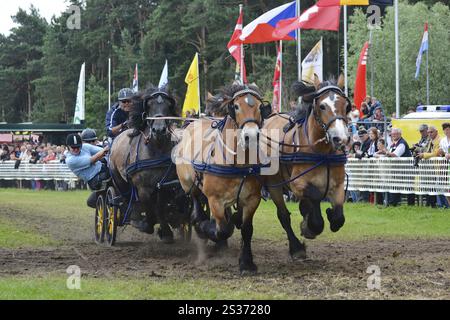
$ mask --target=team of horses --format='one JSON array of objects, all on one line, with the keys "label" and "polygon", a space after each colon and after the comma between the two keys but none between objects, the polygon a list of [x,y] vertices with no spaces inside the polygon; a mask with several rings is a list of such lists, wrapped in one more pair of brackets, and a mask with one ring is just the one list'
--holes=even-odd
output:
[{"label": "team of horses", "polygon": [[[277,216],[287,235],[290,255],[294,259],[302,259],[306,257],[305,245],[295,235],[283,195],[286,190],[292,191],[299,200],[299,209],[303,219],[300,230],[303,237],[313,239],[323,232],[324,226],[320,205],[322,200],[328,199],[332,207],[326,210],[331,230],[336,233],[345,223],[343,207],[345,195],[345,157],[344,146],[348,143],[347,115],[350,110],[350,102],[342,90],[344,78],[340,77],[337,83],[330,81],[320,82],[317,78],[314,84],[299,82],[293,86],[296,95],[303,98],[296,111],[290,114],[272,113],[272,106],[265,101],[257,86],[251,85],[232,85],[222,88],[216,96],[209,97],[205,117],[181,120],[181,109],[167,88],[150,88],[134,97],[134,107],[130,117],[131,128],[117,137],[111,149],[110,166],[115,188],[121,195],[121,211],[141,216],[145,222],[145,232],[153,233],[155,224],[160,224],[158,233],[163,242],[173,242],[173,229],[192,226],[201,242],[205,243],[209,240],[224,248],[236,228],[241,231],[241,250],[239,258],[240,273],[253,273],[257,271],[252,254],[253,218],[262,198],[263,190],[267,191],[277,207]],[[274,161],[278,170],[267,170]]]}]

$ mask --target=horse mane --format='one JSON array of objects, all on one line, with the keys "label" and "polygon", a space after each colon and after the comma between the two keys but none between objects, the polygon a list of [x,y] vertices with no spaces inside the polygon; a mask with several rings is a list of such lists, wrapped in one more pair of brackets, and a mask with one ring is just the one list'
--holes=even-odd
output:
[{"label": "horse mane", "polygon": [[[133,103],[133,107],[129,115],[129,127],[134,129],[140,131],[144,130],[146,126],[146,121],[142,118],[142,114],[145,112],[144,107],[144,101],[148,99],[150,96],[156,92],[163,92],[176,100],[167,86],[160,88],[151,85],[143,90],[135,94],[132,98]],[[170,116],[181,116],[181,109],[176,102],[175,109],[175,114]]]},{"label": "horse mane", "polygon": [[262,97],[261,91],[257,86],[253,84],[249,85],[231,84],[232,85],[225,86],[217,90],[217,94],[207,99],[205,112],[207,116],[211,116],[222,117],[228,115],[228,102],[233,98],[234,94],[240,91],[248,89],[252,90],[258,93]]},{"label": "horse mane", "polygon": [[[297,99],[302,96],[302,102],[296,109],[292,114],[295,119],[299,119],[306,118],[309,114],[311,110],[312,104],[314,98],[314,94],[317,90],[314,84],[303,81],[297,81],[292,84],[291,89],[293,96]],[[328,80],[324,81],[319,85],[319,89],[323,88],[327,86],[336,86],[337,82],[336,77],[330,76]]]},{"label": "horse mane", "polygon": [[208,116],[213,116],[222,117],[226,116],[228,111],[227,112],[226,104],[224,104],[225,99],[223,94],[219,93],[207,99],[206,104],[205,114]]}]

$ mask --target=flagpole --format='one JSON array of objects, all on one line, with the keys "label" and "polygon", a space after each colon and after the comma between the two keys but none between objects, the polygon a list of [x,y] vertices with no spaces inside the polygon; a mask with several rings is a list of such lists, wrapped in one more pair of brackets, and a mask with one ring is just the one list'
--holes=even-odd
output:
[{"label": "flagpole", "polygon": [[372,48],[373,44],[372,41],[372,37],[373,29],[371,29],[369,35],[369,45],[368,62],[370,62],[371,83],[371,88],[370,90],[371,94],[370,94],[372,98],[374,95],[374,72],[373,68],[374,64],[373,61],[373,57],[372,52],[373,52]]},{"label": "flagpole", "polygon": [[[298,81],[302,81],[302,67],[301,62],[302,64],[301,47],[301,40],[300,42],[301,29],[297,29],[296,31],[297,41],[297,48],[298,76]],[[296,0],[296,16],[299,17],[300,17],[301,13],[301,7],[300,0]]]},{"label": "flagpole", "polygon": [[398,0],[394,0],[395,22],[395,64],[396,64],[395,68],[396,80],[396,118],[400,118],[400,83],[399,52],[399,31],[398,10]]},{"label": "flagpole", "polygon": [[108,61],[108,110],[111,110],[111,58],[109,58]]},{"label": "flagpole", "polygon": [[201,106],[200,89],[200,81],[199,64],[199,56],[198,52],[196,53],[197,59],[197,67],[198,83],[198,100],[199,112],[199,116],[201,113]]},{"label": "flagpole", "polygon": [[[244,84],[244,64],[245,56],[244,47],[243,43],[241,43],[240,48],[240,54],[241,52],[240,59],[240,73],[241,83]],[[239,12],[241,16],[243,9],[243,4],[240,4],[239,7]],[[242,20],[242,27],[243,29],[244,21],[244,20]]]},{"label": "flagpole", "polygon": [[348,46],[347,39],[347,5],[344,5],[344,68],[345,88],[345,93],[348,97],[348,68],[348,53],[347,44]]},{"label": "flagpole", "polygon": [[428,41],[428,47],[426,51],[426,78],[427,84],[426,82],[427,89],[426,87],[427,93],[427,105],[430,105],[429,96],[429,62],[429,53],[428,55],[429,47],[429,38]]},{"label": "flagpole", "polygon": [[279,107],[278,109],[281,114],[282,108],[282,100],[281,102],[282,96],[282,92],[283,84],[282,86],[283,80],[283,42],[284,41],[280,40],[280,76],[279,95],[278,104],[279,102]]}]

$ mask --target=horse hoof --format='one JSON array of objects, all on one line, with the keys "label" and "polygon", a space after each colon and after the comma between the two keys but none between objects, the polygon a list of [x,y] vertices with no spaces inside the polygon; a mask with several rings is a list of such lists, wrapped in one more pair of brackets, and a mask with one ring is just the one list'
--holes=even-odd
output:
[{"label": "horse hoof", "polygon": [[297,251],[290,254],[292,259],[294,262],[299,261],[305,260],[307,258],[306,253],[307,252],[303,249],[304,250]]},{"label": "horse hoof", "polygon": [[214,246],[215,251],[218,252],[223,251],[227,249],[228,249],[228,241],[226,240],[223,240],[216,242]]},{"label": "horse hoof", "polygon": [[311,240],[315,239],[316,238],[316,234],[311,231],[308,227],[306,222],[304,220],[301,224],[301,235],[305,238]]},{"label": "horse hoof", "polygon": [[257,267],[254,263],[247,265],[240,265],[240,275],[243,276],[253,276],[257,274]]},{"label": "horse hoof", "polygon": [[345,218],[343,215],[339,217],[335,217],[334,212],[333,210],[329,208],[329,209],[326,210],[328,221],[329,219],[330,225],[330,229],[332,232],[336,232],[340,230],[345,223]]}]

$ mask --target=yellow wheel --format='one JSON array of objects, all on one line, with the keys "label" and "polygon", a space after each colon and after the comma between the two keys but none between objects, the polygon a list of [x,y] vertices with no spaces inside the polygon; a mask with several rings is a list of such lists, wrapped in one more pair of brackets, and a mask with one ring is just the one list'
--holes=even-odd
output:
[{"label": "yellow wheel", "polygon": [[117,227],[119,223],[118,218],[119,220],[119,210],[118,206],[113,206],[113,201],[116,195],[115,191],[113,187],[109,187],[106,194],[106,215],[105,224],[106,230],[105,234],[106,238],[106,244],[109,246],[114,246],[116,239],[117,231]]},{"label": "yellow wheel", "polygon": [[96,202],[95,221],[94,229],[95,241],[96,243],[100,244],[104,242],[105,232],[105,204],[104,197],[103,195],[99,195]]}]

